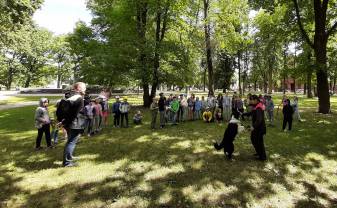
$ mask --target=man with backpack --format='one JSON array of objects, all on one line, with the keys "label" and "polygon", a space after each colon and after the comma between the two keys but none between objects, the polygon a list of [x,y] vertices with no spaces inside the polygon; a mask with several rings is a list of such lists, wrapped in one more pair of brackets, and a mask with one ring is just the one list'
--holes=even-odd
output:
[{"label": "man with backpack", "polygon": [[68,167],[77,166],[73,161],[73,153],[77,142],[80,136],[83,132],[85,127],[84,102],[84,97],[86,89],[85,83],[79,82],[74,84],[73,89],[69,98],[61,100],[58,106],[56,114],[57,114],[57,118],[60,123],[67,131],[68,139],[64,149],[63,160],[63,166]]}]

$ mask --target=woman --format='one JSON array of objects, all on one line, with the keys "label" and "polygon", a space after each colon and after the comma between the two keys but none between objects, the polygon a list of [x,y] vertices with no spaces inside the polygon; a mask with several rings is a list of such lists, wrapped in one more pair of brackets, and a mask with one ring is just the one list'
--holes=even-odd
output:
[{"label": "woman", "polygon": [[41,142],[43,134],[45,134],[47,145],[48,148],[52,148],[50,130],[50,123],[51,123],[48,111],[48,107],[49,101],[47,98],[41,98],[39,103],[39,107],[36,109],[35,116],[35,126],[38,130],[38,134],[36,140],[36,150],[40,150],[42,149],[41,144]]}]

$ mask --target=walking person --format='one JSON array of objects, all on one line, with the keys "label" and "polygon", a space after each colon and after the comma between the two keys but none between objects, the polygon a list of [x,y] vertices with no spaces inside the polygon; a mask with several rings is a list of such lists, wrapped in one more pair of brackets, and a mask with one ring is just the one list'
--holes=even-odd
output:
[{"label": "walking person", "polygon": [[[119,108],[121,115],[121,127],[123,127],[128,128],[129,124],[128,118],[128,114],[130,110],[130,106],[128,102],[127,103],[127,99],[126,97],[122,100],[124,101],[120,104]],[[124,124],[124,119],[125,121],[125,127]]]},{"label": "walking person", "polygon": [[38,106],[35,112],[35,127],[37,128],[38,132],[38,134],[36,140],[36,150],[40,150],[42,149],[41,145],[41,141],[44,133],[45,135],[46,142],[47,144],[47,148],[53,148],[52,143],[51,145],[50,125],[51,122],[50,119],[48,111],[48,107],[49,101],[47,98],[41,98],[39,104],[39,108]]},{"label": "walking person", "polygon": [[158,102],[158,105],[160,117],[160,128],[164,128],[165,126],[165,122],[166,124],[165,120],[166,120],[165,116],[166,108],[166,99],[163,93],[160,93],[160,98]]},{"label": "walking person", "polygon": [[114,118],[114,127],[119,128],[120,126],[120,119],[121,115],[120,111],[119,107],[120,109],[120,105],[121,103],[119,99],[121,98],[118,96],[116,96],[115,98],[116,100],[114,104],[113,102],[112,111]]},{"label": "walking person", "polygon": [[283,131],[286,131],[286,127],[288,123],[288,130],[291,131],[292,129],[292,125],[294,110],[290,103],[290,101],[291,100],[287,99],[286,104],[283,108],[282,113],[283,111]]},{"label": "walking person", "polygon": [[159,108],[158,105],[158,100],[157,98],[153,98],[153,101],[151,105],[150,104],[151,118],[151,128],[153,131],[156,127],[156,121]]},{"label": "walking person", "polygon": [[[85,118],[83,110],[84,106],[84,98],[86,87],[83,82],[79,82],[74,84],[73,89],[73,95],[65,101],[70,104],[71,108],[70,114],[74,116],[65,117],[61,122],[67,131],[68,138],[67,142],[65,146],[63,157],[63,166],[68,167],[77,166],[73,161],[73,153],[75,149],[77,142],[85,127]],[[61,109],[63,105],[60,104]]]}]

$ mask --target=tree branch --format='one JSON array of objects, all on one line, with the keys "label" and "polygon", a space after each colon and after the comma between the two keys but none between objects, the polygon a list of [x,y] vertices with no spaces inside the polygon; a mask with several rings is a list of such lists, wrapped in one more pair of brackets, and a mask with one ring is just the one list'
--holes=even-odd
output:
[{"label": "tree branch", "polygon": [[329,29],[331,30],[328,30],[327,35],[328,37],[333,34],[337,31],[337,20],[334,25]]},{"label": "tree branch", "polygon": [[301,19],[299,8],[297,0],[293,0],[295,9],[296,11],[297,22],[299,26],[300,30],[302,34],[302,35],[308,44],[309,45],[313,48],[314,48],[314,44],[313,43],[310,39],[308,35],[303,26]]}]

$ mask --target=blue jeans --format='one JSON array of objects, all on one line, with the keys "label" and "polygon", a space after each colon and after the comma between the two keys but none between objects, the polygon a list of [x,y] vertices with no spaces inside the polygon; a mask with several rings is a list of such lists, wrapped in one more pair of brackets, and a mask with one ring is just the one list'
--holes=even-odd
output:
[{"label": "blue jeans", "polygon": [[59,129],[53,129],[52,133],[51,134],[52,139],[53,137],[54,143],[55,144],[57,144],[58,143],[58,139]]},{"label": "blue jeans", "polygon": [[79,129],[69,129],[71,130],[67,130],[68,138],[67,142],[64,149],[63,162],[63,166],[66,166],[72,163],[73,159],[73,153],[76,146],[76,144],[80,135],[83,130]]}]

